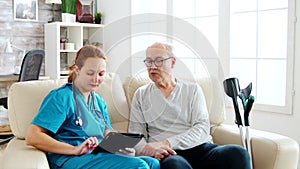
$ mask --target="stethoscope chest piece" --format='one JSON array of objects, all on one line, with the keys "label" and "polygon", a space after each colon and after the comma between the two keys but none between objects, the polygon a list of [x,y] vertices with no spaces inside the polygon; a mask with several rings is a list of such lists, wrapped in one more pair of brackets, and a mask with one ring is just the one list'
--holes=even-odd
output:
[{"label": "stethoscope chest piece", "polygon": [[81,118],[79,116],[75,123],[77,124],[75,125],[82,126],[83,122]]}]

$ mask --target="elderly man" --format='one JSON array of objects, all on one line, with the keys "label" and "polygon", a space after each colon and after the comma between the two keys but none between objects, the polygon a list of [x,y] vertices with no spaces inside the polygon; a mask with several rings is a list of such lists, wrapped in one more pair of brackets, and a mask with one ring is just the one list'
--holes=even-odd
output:
[{"label": "elderly man", "polygon": [[129,132],[143,133],[146,137],[136,148],[138,154],[154,157],[160,160],[161,168],[178,169],[200,168],[207,169],[250,169],[250,157],[247,151],[243,147],[236,145],[228,145],[222,146],[214,144],[210,132],[210,127],[209,118],[204,96],[201,87],[195,83],[189,83],[175,78],[172,74],[172,70],[175,67],[176,59],[172,51],[171,45],[162,43],[155,43],[148,47],[146,53],[146,58],[144,62],[147,68],[149,77],[153,82],[139,88],[136,92],[133,99],[130,116]]}]

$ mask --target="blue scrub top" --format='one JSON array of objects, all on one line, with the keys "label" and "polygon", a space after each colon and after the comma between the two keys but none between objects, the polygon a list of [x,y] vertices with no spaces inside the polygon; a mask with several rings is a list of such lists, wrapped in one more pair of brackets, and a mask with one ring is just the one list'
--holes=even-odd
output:
[{"label": "blue scrub top", "polygon": [[[106,105],[104,101],[98,94],[94,93],[95,99],[90,98],[87,105],[84,98],[81,93],[76,95],[77,104],[80,108],[80,113],[84,122],[85,123],[93,124],[93,127],[84,128],[85,124],[81,126],[77,125],[76,122],[78,120],[77,116],[75,112],[75,102],[73,98],[72,83],[68,83],[58,88],[53,90],[47,95],[43,101],[38,113],[33,120],[32,123],[48,130],[50,136],[59,141],[67,143],[75,146],[79,145],[84,141],[90,136],[94,136],[97,137],[99,142],[101,142],[103,138],[104,130],[111,129],[111,125],[109,117],[107,112]],[[48,161],[54,163],[58,166],[60,166],[71,156],[58,154],[51,153],[47,153]],[[104,116],[105,120],[99,118],[94,109],[100,110],[100,114]],[[91,118],[86,119],[85,113]],[[88,133],[93,133],[93,135],[86,134]],[[108,123],[105,125],[104,123]],[[93,129],[93,131],[89,130]],[[87,122],[90,121],[91,123]]]}]

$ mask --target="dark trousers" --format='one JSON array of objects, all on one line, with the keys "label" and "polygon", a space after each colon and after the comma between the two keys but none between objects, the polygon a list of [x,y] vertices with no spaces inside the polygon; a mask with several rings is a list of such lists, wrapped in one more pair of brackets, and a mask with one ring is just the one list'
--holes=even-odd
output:
[{"label": "dark trousers", "polygon": [[176,150],[177,155],[171,156],[165,158],[160,162],[161,166],[161,169],[219,169],[250,169],[250,157],[248,152],[242,147],[238,145],[233,145],[233,144],[221,146],[216,144],[206,143],[203,144],[190,149],[184,150]]}]

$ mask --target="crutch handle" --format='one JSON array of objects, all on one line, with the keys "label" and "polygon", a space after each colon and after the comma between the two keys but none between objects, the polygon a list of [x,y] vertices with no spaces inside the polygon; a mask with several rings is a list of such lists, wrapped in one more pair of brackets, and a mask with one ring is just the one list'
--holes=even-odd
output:
[{"label": "crutch handle", "polygon": [[245,108],[244,115],[245,126],[250,126],[249,119],[249,115],[253,105],[254,101],[254,97],[251,95],[248,100],[247,104]]}]

